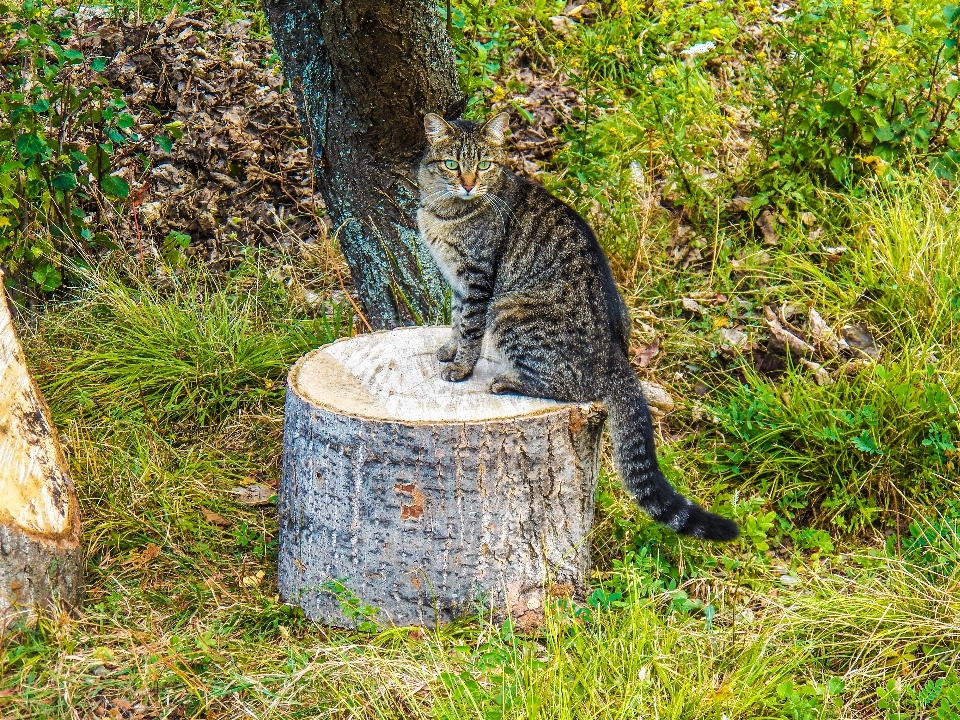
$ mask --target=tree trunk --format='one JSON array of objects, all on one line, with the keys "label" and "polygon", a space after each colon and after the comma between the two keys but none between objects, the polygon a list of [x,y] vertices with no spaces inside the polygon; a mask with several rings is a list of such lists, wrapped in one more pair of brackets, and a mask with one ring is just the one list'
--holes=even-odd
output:
[{"label": "tree trunk", "polygon": [[378,329],[436,320],[442,313],[445,286],[437,270],[419,242],[415,219],[418,196],[413,173],[425,144],[422,119],[428,111],[456,118],[465,102],[459,88],[452,48],[434,0],[263,0],[273,39],[300,111],[302,126],[313,148],[316,177],[335,230],[371,324]]},{"label": "tree trunk", "polygon": [[82,592],[82,561],[79,542],[80,528],[77,498],[46,406],[26,367],[24,356],[15,335],[3,290],[2,275],[0,271],[0,629],[18,618],[32,616],[37,606],[49,606],[61,601],[70,606],[78,606]]},{"label": "tree trunk", "polygon": [[281,482],[278,494],[280,595],[301,606],[309,617],[337,625],[352,625],[351,600],[379,609],[381,618],[400,625],[430,625],[490,607],[513,616],[522,627],[541,619],[545,589],[567,594],[581,590],[590,565],[589,533],[592,524],[603,413],[598,405],[571,405],[540,399],[489,394],[487,388],[497,366],[482,358],[471,380],[451,384],[440,379],[436,350],[449,335],[449,328],[404,328],[340,341],[304,356],[290,372],[286,402]]}]

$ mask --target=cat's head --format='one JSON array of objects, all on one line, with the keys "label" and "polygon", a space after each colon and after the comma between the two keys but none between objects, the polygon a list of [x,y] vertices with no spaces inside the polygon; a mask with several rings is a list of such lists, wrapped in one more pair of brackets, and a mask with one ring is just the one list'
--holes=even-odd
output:
[{"label": "cat's head", "polygon": [[446,121],[438,115],[430,113],[425,116],[424,123],[427,140],[427,146],[418,175],[421,191],[427,203],[455,200],[469,201],[494,191],[499,184],[506,160],[505,138],[509,125],[508,113],[501,113],[482,124],[465,121]]}]

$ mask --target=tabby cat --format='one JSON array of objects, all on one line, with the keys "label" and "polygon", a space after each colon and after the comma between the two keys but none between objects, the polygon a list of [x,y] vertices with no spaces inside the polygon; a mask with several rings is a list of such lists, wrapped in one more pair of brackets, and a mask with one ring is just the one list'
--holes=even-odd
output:
[{"label": "tabby cat", "polygon": [[443,379],[456,382],[470,377],[477,362],[485,334],[508,368],[492,380],[490,391],[578,402],[601,400],[608,411],[616,463],[628,490],[649,516],[679,533],[709,540],[730,540],[738,537],[737,523],[709,512],[678,493],[663,476],[656,459],[651,416],[639,381],[628,360],[630,317],[599,243],[588,225],[576,212],[540,186],[515,175],[506,166],[505,139],[510,120],[503,112],[482,125],[461,120],[448,122],[434,114],[427,114],[424,121],[428,144],[417,175],[421,194],[418,221],[422,238],[453,291],[453,329],[451,339],[437,352]]}]

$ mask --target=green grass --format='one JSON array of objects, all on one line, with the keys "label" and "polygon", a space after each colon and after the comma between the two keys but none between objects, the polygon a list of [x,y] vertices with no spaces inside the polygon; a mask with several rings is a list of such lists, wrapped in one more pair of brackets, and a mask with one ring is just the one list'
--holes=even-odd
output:
[{"label": "green grass", "polygon": [[[625,495],[605,460],[594,537],[596,569],[587,599],[550,603],[544,628],[524,633],[477,616],[432,632],[387,627],[369,633],[326,630],[278,601],[273,506],[243,506],[231,490],[255,482],[277,484],[285,371],[299,354],[353,330],[353,316],[324,289],[325,304],[308,312],[294,283],[276,283],[275,267],[304,261],[256,256],[228,276],[159,267],[148,277],[104,269],[91,271],[73,296],[51,305],[21,331],[32,368],[52,408],[81,498],[88,597],[83,615],[13,629],[0,639],[0,714],[4,719],[91,717],[138,702],[148,717],[587,719],[640,717],[768,720],[960,718],[960,504],[957,499],[960,374],[960,223],[955,192],[921,158],[846,185],[782,168],[780,196],[768,189],[762,147],[740,147],[729,107],[764,110],[743,78],[664,52],[711,38],[746,64],[772,40],[742,46],[737,23],[761,15],[762,7],[664,3],[647,15],[632,3],[619,3],[563,39],[548,28],[563,3],[455,3],[461,69],[479,115],[509,69],[511,43],[524,40],[536,63],[554,63],[590,102],[590,119],[563,129],[567,143],[548,169],[544,182],[584,212],[596,227],[634,312],[636,348],[659,339],[661,351],[640,374],[671,389],[678,407],[660,423],[661,456],[671,481],[708,505],[739,519],[744,539],[720,548],[680,538],[649,522]],[[736,325],[757,342],[767,337],[763,307],[815,308],[832,327],[862,322],[881,348],[878,360],[847,376],[839,359],[822,363],[835,382],[821,385],[796,357],[772,373],[722,346],[720,330]],[[777,217],[777,239],[767,243],[754,222],[763,209]],[[681,299],[702,298],[703,315],[682,311]],[[741,193],[755,197],[745,213],[727,207]],[[153,2],[139,13],[163,15],[172,5]],[[629,43],[644,27],[650,44]]]}]

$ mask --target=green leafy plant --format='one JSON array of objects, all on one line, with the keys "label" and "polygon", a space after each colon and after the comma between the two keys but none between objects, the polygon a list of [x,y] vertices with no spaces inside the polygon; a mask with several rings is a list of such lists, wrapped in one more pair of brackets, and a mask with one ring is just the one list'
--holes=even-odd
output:
[{"label": "green leafy plant", "polygon": [[952,669],[945,676],[935,680],[931,679],[920,685],[914,685],[897,680],[891,680],[884,686],[877,689],[877,708],[882,711],[884,720],[905,720],[919,716],[935,718],[937,720],[952,720],[960,715],[960,679]]},{"label": "green leafy plant", "polygon": [[106,58],[85,58],[77,46],[71,13],[54,12],[55,7],[31,0],[18,5],[0,7],[0,41],[11,48],[2,65],[3,78],[0,82],[0,261],[8,267],[11,282],[49,292],[61,286],[66,258],[82,259],[85,249],[111,242],[105,230],[122,211],[132,191],[126,179],[114,173],[112,159],[135,135],[136,120],[127,110],[119,90],[112,89],[104,77]]},{"label": "green leafy plant", "polygon": [[960,115],[956,106],[960,90],[957,42],[960,37],[960,8],[951,4],[939,6],[923,2],[900,4],[827,0],[802,0],[785,13],[786,22],[778,24],[767,45],[772,61],[751,65],[757,119],[761,127],[756,135],[766,150],[764,187],[778,187],[783,172],[809,174],[834,183],[847,184],[857,172],[882,173],[886,163],[903,164],[915,157],[925,159],[945,177],[953,177],[960,155]]},{"label": "green leafy plant", "polygon": [[356,629],[361,632],[377,632],[380,628],[377,619],[381,611],[377,607],[365,604],[355,592],[345,585],[344,580],[331,580],[322,584],[320,589],[333,595],[337,599],[343,616],[353,622]]}]

